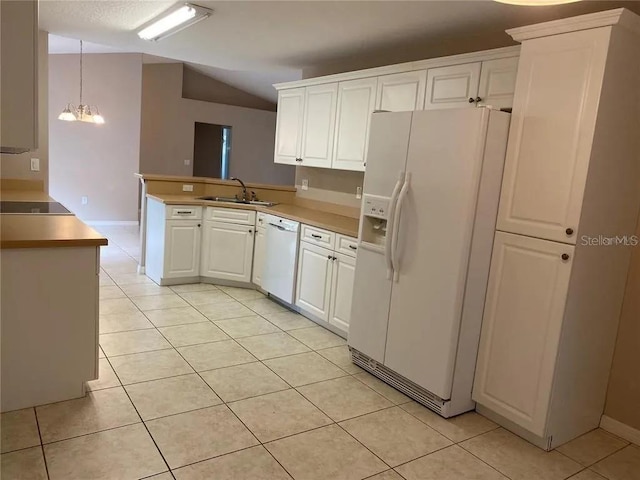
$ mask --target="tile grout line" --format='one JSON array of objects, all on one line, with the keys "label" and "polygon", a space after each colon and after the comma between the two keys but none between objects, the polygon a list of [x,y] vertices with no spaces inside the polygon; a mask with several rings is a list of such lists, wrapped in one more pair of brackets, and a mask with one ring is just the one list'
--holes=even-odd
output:
[{"label": "tile grout line", "polygon": [[43,458],[43,460],[47,477],[47,479],[50,479],[49,471],[46,456],[44,450],[44,446],[42,438],[42,435],[39,423],[36,407],[32,407],[33,409],[35,419],[37,428],[38,430],[38,434],[40,442],[40,448]]}]

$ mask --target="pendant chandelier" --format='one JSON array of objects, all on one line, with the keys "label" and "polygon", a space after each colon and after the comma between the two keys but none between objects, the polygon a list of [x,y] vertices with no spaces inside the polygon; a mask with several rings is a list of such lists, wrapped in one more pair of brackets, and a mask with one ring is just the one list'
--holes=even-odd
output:
[{"label": "pendant chandelier", "polygon": [[92,107],[87,104],[83,104],[83,76],[83,41],[80,39],[80,102],[77,107],[70,103],[69,102],[62,112],[58,117],[59,120],[68,121],[79,121],[97,124],[104,124],[105,122],[104,118],[100,114],[96,105]]}]

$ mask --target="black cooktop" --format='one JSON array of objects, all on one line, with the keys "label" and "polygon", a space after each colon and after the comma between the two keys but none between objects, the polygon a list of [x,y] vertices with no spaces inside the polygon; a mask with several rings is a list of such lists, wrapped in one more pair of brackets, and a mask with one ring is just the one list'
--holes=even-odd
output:
[{"label": "black cooktop", "polygon": [[69,215],[73,214],[68,209],[58,202],[31,202],[9,201],[0,201],[0,213],[5,214],[48,214]]}]

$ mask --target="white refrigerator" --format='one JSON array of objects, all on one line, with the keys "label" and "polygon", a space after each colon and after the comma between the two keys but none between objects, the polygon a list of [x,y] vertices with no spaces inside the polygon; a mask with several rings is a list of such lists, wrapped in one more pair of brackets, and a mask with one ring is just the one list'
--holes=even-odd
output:
[{"label": "white refrigerator", "polygon": [[490,261],[510,118],[508,113],[486,108],[465,108],[392,113],[380,112],[373,113],[367,158],[351,319],[348,342],[354,362],[446,418],[475,408],[471,395]]}]

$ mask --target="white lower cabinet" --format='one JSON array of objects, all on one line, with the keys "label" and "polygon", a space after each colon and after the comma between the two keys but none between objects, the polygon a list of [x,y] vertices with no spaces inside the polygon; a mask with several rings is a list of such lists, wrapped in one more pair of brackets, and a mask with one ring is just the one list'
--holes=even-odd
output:
[{"label": "white lower cabinet", "polygon": [[330,308],[329,323],[346,332],[348,332],[351,313],[351,309],[355,274],[355,258],[336,252],[333,267],[331,293],[331,303]]},{"label": "white lower cabinet", "polygon": [[256,286],[261,286],[262,278],[262,274],[265,256],[266,236],[266,229],[258,227],[255,232],[253,264],[252,281]]},{"label": "white lower cabinet", "polygon": [[[314,228],[315,234],[321,236],[336,237],[334,248],[330,249],[305,241],[300,242],[295,303],[303,312],[308,314],[317,321],[321,321],[333,326],[346,334],[349,327],[355,268],[357,239]],[[312,228],[304,225],[303,232]],[[349,253],[340,253],[341,250]]]},{"label": "white lower cabinet", "polygon": [[518,235],[496,232],[473,394],[473,399],[479,403],[538,436],[544,436],[560,338],[575,246]]},{"label": "white lower cabinet", "polygon": [[205,221],[204,225],[200,272],[201,277],[206,277],[247,283],[251,281],[254,241],[254,233],[255,227],[251,225],[241,225],[229,223],[212,221]]},{"label": "white lower cabinet", "polygon": [[300,242],[296,291],[296,305],[321,320],[328,322],[329,318],[332,275],[332,251],[306,242]]},{"label": "white lower cabinet", "polygon": [[199,275],[200,244],[201,242],[201,220],[166,220],[166,229],[165,264],[164,278],[194,277]]}]

